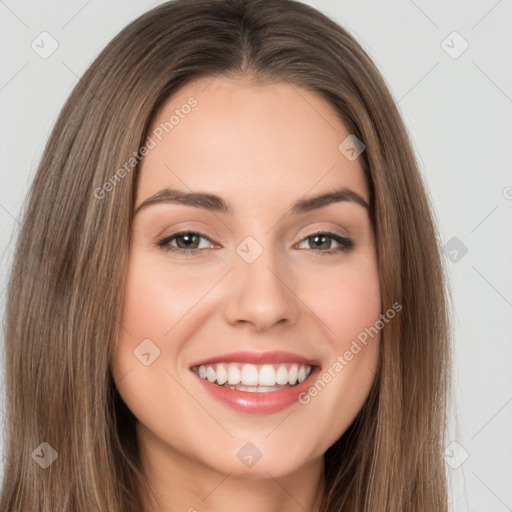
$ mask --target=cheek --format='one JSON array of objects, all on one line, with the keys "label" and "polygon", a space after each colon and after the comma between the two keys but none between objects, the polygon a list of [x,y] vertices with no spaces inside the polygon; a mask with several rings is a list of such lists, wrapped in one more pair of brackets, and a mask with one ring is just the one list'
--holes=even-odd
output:
[{"label": "cheek", "polygon": [[[135,375],[144,383],[148,374],[154,374],[155,368],[163,369],[164,358],[167,358],[168,347],[165,352],[162,341],[166,332],[168,332],[178,320],[178,316],[183,304],[183,292],[178,290],[174,287],[169,287],[167,279],[157,278],[163,276],[162,272],[156,272],[153,266],[147,262],[139,259],[137,254],[131,253],[124,293],[121,320],[118,338],[112,360],[112,367],[117,378],[121,379],[123,375],[130,373],[130,378]],[[151,373],[145,372],[144,359],[152,361],[150,367]],[[178,292],[182,300],[178,301]],[[126,387],[126,381],[131,379],[125,379],[124,383]]]},{"label": "cheek", "polygon": [[[154,430],[163,425],[167,426],[173,424],[175,411],[180,405],[190,403],[190,395],[180,386],[176,386],[175,362],[182,346],[178,334],[183,325],[187,324],[187,315],[205,292],[204,280],[195,279],[184,280],[179,268],[159,265],[135,251],[131,255],[127,275],[119,334],[112,360],[112,371],[121,397],[140,422]],[[189,414],[198,413],[197,408],[190,407]],[[186,436],[180,439],[180,443],[185,444],[187,440]]]},{"label": "cheek", "polygon": [[[174,373],[179,361],[180,354],[187,339],[201,323],[196,317],[206,302],[204,298],[207,291],[218,279],[217,271],[206,268],[185,271],[186,264],[168,264],[160,258],[148,257],[144,252],[136,249],[131,252],[127,274],[119,334],[113,355],[111,367],[124,400],[135,412],[143,403],[146,410],[149,403],[147,399],[148,394],[156,399],[162,389],[171,389],[175,384],[169,372]],[[156,402],[157,410],[162,407]]]},{"label": "cheek", "polygon": [[315,286],[311,286],[308,293],[309,303],[328,330],[324,343],[324,352],[329,355],[323,362],[322,370],[300,401],[312,417],[323,417],[326,421],[314,425],[313,430],[315,435],[329,445],[333,444],[348,427],[361,409],[369,393],[377,371],[380,339],[380,329],[375,329],[375,325],[379,325],[381,307],[379,277],[375,258],[370,257],[360,260],[361,264],[341,267],[335,272],[331,271],[315,274]]},{"label": "cheek", "polygon": [[154,264],[135,254],[130,263],[125,291],[122,318],[122,325],[130,334],[133,341],[149,338],[156,340],[168,339],[170,331],[191,311],[208,289],[211,276],[203,275],[199,272],[184,272],[182,265],[170,265]]},{"label": "cheek", "polygon": [[308,302],[314,311],[326,326],[330,334],[330,339],[337,349],[341,350],[368,327],[373,326],[378,319],[381,312],[381,307],[379,277],[376,263],[373,257],[367,257],[357,264],[342,266],[335,271],[327,269],[315,273],[314,283],[309,285],[307,291]]}]

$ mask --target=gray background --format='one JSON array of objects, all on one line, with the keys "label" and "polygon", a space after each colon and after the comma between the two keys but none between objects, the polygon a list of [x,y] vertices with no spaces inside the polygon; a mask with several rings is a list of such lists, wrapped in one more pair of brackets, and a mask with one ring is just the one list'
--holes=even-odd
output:
[{"label": "gray background", "polygon": [[[455,378],[450,433],[445,454],[451,481],[452,511],[512,512],[512,302],[512,171],[512,58],[512,2],[508,0],[454,1],[398,0],[385,2],[312,0],[305,2],[326,13],[349,30],[373,58],[388,83],[408,127],[435,208],[443,244],[448,243],[445,258],[453,296]],[[142,1],[54,0],[44,2],[0,0],[0,35],[1,40],[0,95],[1,123],[0,152],[2,156],[0,198],[0,314],[4,309],[6,278],[19,221],[20,208],[36,168],[45,142],[60,109],[75,83],[106,43],[130,21],[159,2]],[[52,40],[39,35],[46,30],[59,45],[55,52],[44,59],[31,46],[32,42],[48,50]],[[36,447],[28,447],[22,457]]]}]

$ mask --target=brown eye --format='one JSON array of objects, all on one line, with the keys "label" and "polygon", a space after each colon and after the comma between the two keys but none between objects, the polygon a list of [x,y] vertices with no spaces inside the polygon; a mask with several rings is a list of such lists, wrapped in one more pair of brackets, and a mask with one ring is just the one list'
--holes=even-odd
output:
[{"label": "brown eye", "polygon": [[[211,242],[209,238],[200,233],[192,231],[180,231],[165,237],[157,242],[157,246],[167,251],[178,251],[186,253],[190,251],[191,253],[206,248],[211,247],[213,243],[207,244],[203,247],[199,247],[201,239],[207,240]],[[175,244],[171,243],[176,240]]]},{"label": "brown eye", "polygon": [[[312,250],[318,250],[315,252],[322,252],[327,254],[331,254],[349,251],[354,245],[353,241],[336,233],[328,232],[317,232],[307,236],[301,243],[307,242]],[[339,247],[332,247],[333,240],[337,243]]]},{"label": "brown eye", "polygon": [[[194,249],[198,248],[200,236],[195,234],[190,233],[188,234],[179,235],[175,237],[173,238],[175,238],[177,242],[177,246],[180,248],[187,249],[194,248]],[[178,243],[181,239],[183,242],[183,244]]]}]

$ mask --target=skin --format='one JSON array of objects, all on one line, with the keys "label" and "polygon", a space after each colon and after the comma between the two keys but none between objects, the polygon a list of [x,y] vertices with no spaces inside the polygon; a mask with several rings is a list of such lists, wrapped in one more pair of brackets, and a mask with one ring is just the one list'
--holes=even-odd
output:
[{"label": "skin", "polygon": [[[137,430],[143,465],[165,511],[239,511],[242,504],[245,511],[317,511],[323,486],[323,454],[349,426],[366,400],[376,371],[380,341],[377,335],[306,405],[297,403],[275,414],[259,415],[236,412],[211,398],[188,366],[193,362],[236,350],[288,350],[319,361],[326,372],[365,328],[374,324],[382,313],[374,236],[367,209],[352,201],[342,201],[296,216],[287,212],[294,201],[346,186],[369,202],[368,191],[359,159],[350,162],[337,147],[350,134],[329,104],[315,93],[284,83],[255,84],[250,78],[221,78],[193,81],[173,96],[157,114],[151,129],[164,122],[192,96],[199,103],[142,159],[134,208],[164,187],[213,193],[224,197],[233,207],[234,215],[169,203],[153,204],[135,214],[123,309],[122,326],[111,366],[119,393],[137,419]],[[195,239],[196,252],[186,256],[158,247],[157,241],[181,228],[199,231],[208,238]],[[324,253],[341,245],[331,238],[315,243],[310,234],[331,231],[351,239],[355,246],[348,252]],[[235,248],[249,235],[264,249],[261,255],[250,264],[240,257]],[[134,356],[134,350],[147,338],[160,350],[160,355],[147,367]],[[249,441],[263,453],[261,459],[249,469],[235,455]],[[181,237],[169,243],[175,248],[187,246]],[[148,503],[147,510],[161,510]]]}]

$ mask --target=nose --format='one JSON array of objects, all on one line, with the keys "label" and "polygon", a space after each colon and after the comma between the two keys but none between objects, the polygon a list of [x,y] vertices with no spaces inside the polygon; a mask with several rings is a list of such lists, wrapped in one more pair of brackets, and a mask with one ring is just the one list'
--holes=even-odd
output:
[{"label": "nose", "polygon": [[290,273],[285,271],[284,263],[277,265],[277,260],[273,251],[266,248],[258,258],[250,264],[237,255],[235,265],[230,277],[229,294],[225,309],[226,320],[232,325],[249,324],[258,332],[270,329],[275,325],[293,325],[299,317],[299,304],[300,300],[294,292]]}]

